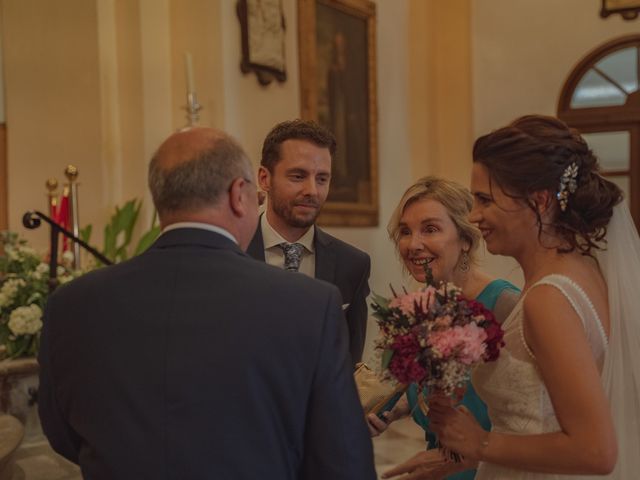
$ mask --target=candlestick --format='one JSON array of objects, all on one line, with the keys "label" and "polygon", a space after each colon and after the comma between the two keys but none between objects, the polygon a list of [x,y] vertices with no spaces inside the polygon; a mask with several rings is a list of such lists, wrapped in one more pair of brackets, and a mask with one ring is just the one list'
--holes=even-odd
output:
[{"label": "candlestick", "polygon": [[193,70],[192,57],[190,52],[185,52],[184,54],[187,90],[187,105],[184,107],[187,112],[187,125],[179,130],[181,131],[189,129],[197,125],[199,120],[199,111],[203,108],[198,102],[194,84]]},{"label": "candlestick", "polygon": [[194,92],[189,92],[187,95],[187,105],[184,107],[187,112],[187,125],[180,130],[185,130],[189,129],[198,125],[199,117],[199,112],[203,107],[198,103],[196,93]]},{"label": "candlestick", "polygon": [[185,69],[186,73],[187,93],[194,93],[195,91],[193,72],[192,56],[190,52],[184,52]]}]

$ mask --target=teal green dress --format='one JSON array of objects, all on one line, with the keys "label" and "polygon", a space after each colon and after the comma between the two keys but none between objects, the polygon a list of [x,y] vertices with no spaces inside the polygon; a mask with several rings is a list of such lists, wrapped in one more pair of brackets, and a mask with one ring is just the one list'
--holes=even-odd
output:
[{"label": "teal green dress", "polygon": [[[486,407],[482,401],[477,395],[470,380],[467,385],[466,392],[461,402],[475,417],[485,430],[490,430],[491,426]],[[418,404],[418,389],[416,384],[411,384],[407,391],[407,397],[414,421],[425,430],[429,449],[436,447],[436,437],[429,429],[429,419],[423,414]],[[481,303],[490,310],[494,310],[497,300],[503,291],[508,290],[519,292],[519,289],[509,282],[501,279],[497,279],[488,284],[475,299]],[[476,471],[474,470],[468,470],[447,477],[447,480],[474,480]]]}]

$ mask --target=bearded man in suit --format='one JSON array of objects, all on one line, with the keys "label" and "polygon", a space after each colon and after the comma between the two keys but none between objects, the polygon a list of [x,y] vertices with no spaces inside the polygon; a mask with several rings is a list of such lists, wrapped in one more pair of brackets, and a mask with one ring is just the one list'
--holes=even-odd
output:
[{"label": "bearded man in suit", "polygon": [[124,263],[91,272],[59,288],[48,300],[41,345],[39,411],[43,429],[55,451],[80,465],[84,478],[95,480],[128,479],[218,479],[222,480],[285,479],[374,479],[372,448],[353,380],[339,291],[332,285],[291,274],[258,262],[244,253],[258,223],[258,198],[251,164],[241,147],[224,132],[200,128],[174,134],[161,145],[149,166],[149,186],[164,231],[148,251]]},{"label": "bearded man in suit", "polygon": [[369,291],[370,258],[366,253],[328,234],[316,226],[315,222],[328,196],[331,177],[332,158],[336,150],[336,142],[333,134],[315,122],[302,120],[281,122],[271,130],[263,143],[261,163],[258,175],[260,188],[266,193],[268,201],[266,210],[260,219],[260,223],[247,251],[251,256],[274,266],[300,272],[336,285],[341,293],[349,336],[349,349],[353,364],[361,360],[365,341],[368,312],[366,301]]}]

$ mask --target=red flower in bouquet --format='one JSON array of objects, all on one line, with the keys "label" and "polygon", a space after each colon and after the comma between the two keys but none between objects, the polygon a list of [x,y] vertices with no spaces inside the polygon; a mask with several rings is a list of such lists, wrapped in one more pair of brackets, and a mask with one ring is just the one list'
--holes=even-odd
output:
[{"label": "red flower in bouquet", "polygon": [[475,300],[470,300],[468,303],[472,313],[478,320],[486,334],[486,338],[484,342],[486,345],[486,350],[484,356],[484,361],[495,361],[499,356],[500,350],[505,344],[503,339],[504,333],[500,324],[495,319],[494,314],[481,303]]},{"label": "red flower in bouquet", "polygon": [[423,366],[415,360],[421,349],[417,336],[410,333],[411,334],[404,335],[397,337],[392,346],[394,353],[389,365],[389,370],[398,381],[406,384],[418,381],[424,377],[426,372]]}]

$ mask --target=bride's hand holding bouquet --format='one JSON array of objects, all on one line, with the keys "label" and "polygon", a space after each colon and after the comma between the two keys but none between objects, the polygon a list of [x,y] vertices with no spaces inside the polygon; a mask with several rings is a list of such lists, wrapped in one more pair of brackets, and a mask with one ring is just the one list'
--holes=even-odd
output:
[{"label": "bride's hand holding bouquet", "polygon": [[[416,292],[394,293],[393,298],[389,299],[374,295],[374,313],[382,334],[376,346],[383,351],[382,368],[387,375],[402,384],[416,383],[433,397],[447,414],[454,410],[452,401],[445,407],[449,399],[460,399],[474,365],[498,358],[500,349],[504,344],[502,328],[491,312],[480,303],[463,297],[460,289],[451,283],[442,282],[435,284],[429,265],[425,264],[426,286]],[[446,454],[452,461],[460,461],[459,455],[452,451]]]},{"label": "bride's hand holding bouquet", "polygon": [[437,435],[440,442],[445,448],[456,452],[467,461],[476,464],[480,459],[481,450],[488,445],[488,438],[489,432],[483,429],[468,409],[462,405],[457,407],[452,404],[450,397],[432,396],[429,400],[429,410],[430,426],[433,432]]}]

